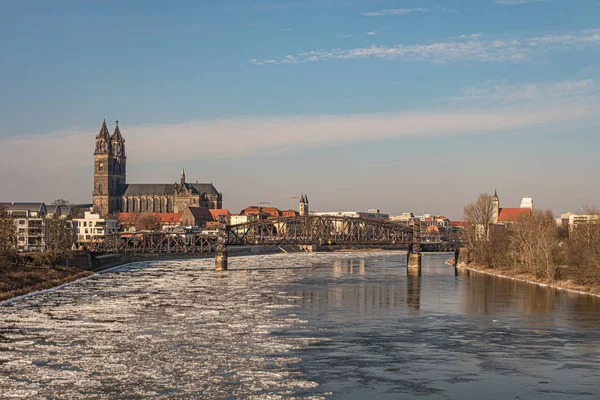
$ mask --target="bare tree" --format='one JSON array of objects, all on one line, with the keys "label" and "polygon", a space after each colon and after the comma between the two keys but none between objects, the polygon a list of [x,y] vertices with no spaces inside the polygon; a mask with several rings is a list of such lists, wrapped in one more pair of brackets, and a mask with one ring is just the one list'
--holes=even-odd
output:
[{"label": "bare tree", "polygon": [[510,244],[511,254],[515,267],[520,270],[530,273],[538,277],[542,277],[554,280],[558,279],[559,275],[559,267],[563,258],[559,235],[559,230],[555,222],[551,210],[543,211],[534,210],[532,213],[522,213],[510,227]]},{"label": "bare tree", "polygon": [[569,238],[567,244],[568,263],[577,269],[578,280],[587,285],[600,285],[600,209],[594,206],[588,205],[577,213],[587,216],[587,220],[583,220],[576,224],[569,233]]},{"label": "bare tree", "polygon": [[463,236],[469,253],[473,258],[475,262],[483,264],[487,266],[493,266],[493,247],[490,238],[490,231],[493,221],[493,209],[492,196],[486,193],[479,195],[475,202],[468,204],[464,209],[464,218],[468,223],[463,232]]},{"label": "bare tree", "polygon": [[129,226],[134,226],[138,230],[148,230],[153,231],[160,230],[162,226],[160,217],[158,215],[151,213],[131,213],[126,222]]},{"label": "bare tree", "polygon": [[67,256],[71,253],[75,240],[75,233],[71,221],[59,219],[46,219],[44,225],[45,251],[46,259],[49,264],[53,264],[60,258]]},{"label": "bare tree", "polygon": [[61,198],[56,200],[51,204],[55,205],[62,206],[70,205],[72,203],[69,201]]},{"label": "bare tree", "polygon": [[4,207],[0,205],[0,269],[17,261],[18,252],[17,241],[17,232],[15,223],[13,219],[9,214]]}]

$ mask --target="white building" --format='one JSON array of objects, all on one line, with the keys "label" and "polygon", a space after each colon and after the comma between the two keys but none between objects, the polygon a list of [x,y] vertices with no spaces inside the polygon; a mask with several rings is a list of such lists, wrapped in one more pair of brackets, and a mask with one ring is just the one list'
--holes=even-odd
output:
[{"label": "white building", "polygon": [[533,209],[533,202],[532,198],[528,197],[524,197],[521,202],[520,208],[524,208]]},{"label": "white building", "polygon": [[389,220],[390,218],[388,214],[382,213],[377,209],[372,209],[366,212],[358,211],[341,211],[319,212],[310,212],[310,216],[332,216],[354,218],[376,219],[385,220]]},{"label": "white building", "polygon": [[232,214],[230,216],[230,225],[236,225],[246,223],[250,221],[250,215]]},{"label": "white building", "polygon": [[586,223],[600,223],[600,215],[592,215],[576,214],[570,212],[562,214],[560,218],[556,220],[558,225],[569,230],[569,232],[573,231],[578,225]]},{"label": "white building", "polygon": [[80,246],[88,244],[96,237],[101,237],[107,234],[113,234],[118,232],[119,225],[117,219],[101,218],[99,214],[95,214],[90,211],[86,211],[84,214],[84,218],[77,218],[73,219],[73,225],[75,232],[78,245]]},{"label": "white building", "polygon": [[43,251],[45,246],[44,239],[44,219],[47,213],[46,206],[44,203],[16,203],[0,203],[14,220],[17,228],[17,236],[18,250],[24,252],[32,252]]}]

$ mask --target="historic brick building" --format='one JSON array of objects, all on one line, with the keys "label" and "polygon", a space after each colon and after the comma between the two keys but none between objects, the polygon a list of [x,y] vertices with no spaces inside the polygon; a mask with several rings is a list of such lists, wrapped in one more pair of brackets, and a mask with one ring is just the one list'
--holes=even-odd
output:
[{"label": "historic brick building", "polygon": [[178,213],[183,212],[186,206],[205,207],[215,209],[222,209],[222,196],[211,183],[186,183],[185,171],[181,171],[180,182],[172,184],[126,184],[126,162],[125,141],[122,136],[117,122],[113,135],[111,136],[104,121],[100,131],[96,138],[96,144],[94,156],[94,178],[93,201],[94,211],[102,216],[123,212],[135,212]]}]

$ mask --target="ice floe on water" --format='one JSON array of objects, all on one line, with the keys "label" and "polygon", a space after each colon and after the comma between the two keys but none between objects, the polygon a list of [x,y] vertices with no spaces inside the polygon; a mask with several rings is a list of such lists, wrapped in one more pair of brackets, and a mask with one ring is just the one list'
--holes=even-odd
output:
[{"label": "ice floe on water", "polygon": [[[283,255],[232,258],[230,272],[214,273],[212,259],[129,264],[58,289],[8,304],[0,308],[0,398],[51,398],[70,399],[86,397],[107,398],[254,398],[258,399],[303,398],[303,391],[318,385],[304,377],[295,365],[301,360],[285,355],[294,349],[321,340],[317,337],[297,339],[270,334],[275,330],[290,328],[305,323],[292,313],[285,315],[287,293],[280,289],[294,279],[294,268],[330,265],[331,255]],[[341,254],[336,258],[357,257]]]}]

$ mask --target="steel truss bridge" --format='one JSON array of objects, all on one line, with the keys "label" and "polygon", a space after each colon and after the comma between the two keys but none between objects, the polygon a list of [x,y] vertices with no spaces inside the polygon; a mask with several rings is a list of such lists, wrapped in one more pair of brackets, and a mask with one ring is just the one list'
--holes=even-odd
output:
[{"label": "steel truss bridge", "polygon": [[416,221],[411,227],[388,221],[369,219],[328,216],[305,216],[303,217],[287,217],[259,220],[237,225],[227,225],[220,220],[218,234],[181,234],[157,232],[127,232],[94,238],[89,247],[90,251],[101,253],[206,253],[215,253],[229,246],[266,245],[320,245],[324,246],[337,245],[404,245],[417,252],[454,251],[458,248],[458,243],[443,242],[433,243],[420,243],[420,224]]}]

